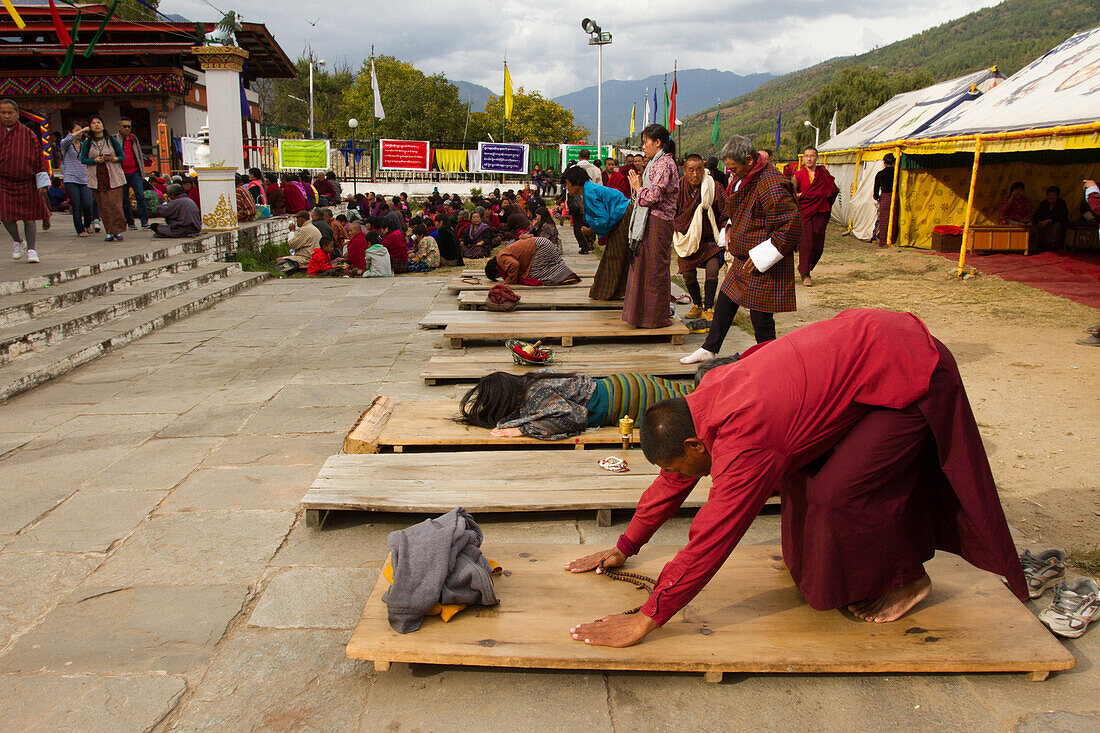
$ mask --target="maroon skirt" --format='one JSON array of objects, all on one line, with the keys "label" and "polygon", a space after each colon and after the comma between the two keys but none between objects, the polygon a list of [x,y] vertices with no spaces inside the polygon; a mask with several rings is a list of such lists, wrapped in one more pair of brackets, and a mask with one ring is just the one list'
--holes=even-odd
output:
[{"label": "maroon skirt", "polygon": [[622,320],[637,328],[663,328],[671,323],[669,306],[671,290],[671,244],[674,228],[673,221],[657,217],[651,210],[648,214],[643,237],[628,273]]},{"label": "maroon skirt", "polygon": [[724,251],[714,240],[701,242],[696,252],[687,257],[682,257],[678,256],[678,272],[682,274],[687,271],[697,269],[702,267],[714,256],[721,256]]},{"label": "maroon skirt", "polygon": [[[881,244],[886,244],[889,230],[890,209],[892,198],[889,193],[883,193],[878,203],[878,242]],[[892,244],[897,241],[898,235],[898,213],[895,206],[894,227],[889,243]]]}]

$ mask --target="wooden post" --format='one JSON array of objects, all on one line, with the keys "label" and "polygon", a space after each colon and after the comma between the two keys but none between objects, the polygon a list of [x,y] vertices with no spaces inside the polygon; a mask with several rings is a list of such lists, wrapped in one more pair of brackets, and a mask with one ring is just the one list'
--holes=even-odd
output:
[{"label": "wooden post", "polygon": [[704,678],[707,683],[717,684],[721,682],[723,678],[723,672],[719,671],[705,671],[704,674]]},{"label": "wooden post", "polygon": [[612,513],[611,509],[598,509],[596,517],[597,526],[602,527],[609,527],[612,523]]},{"label": "wooden post", "polygon": [[957,271],[957,278],[963,275],[966,253],[969,242],[972,212],[979,166],[980,156],[982,148],[982,139],[980,135],[975,138],[974,156],[965,215],[963,232]]},{"label": "wooden post", "polygon": [[889,246],[893,239],[894,229],[895,209],[898,204],[900,192],[898,190],[902,160],[902,156],[901,147],[895,148],[895,167],[891,197],[890,210],[887,235],[885,243],[881,242],[882,232],[879,233],[880,243],[884,246]]},{"label": "wooden post", "polygon": [[1049,674],[1049,670],[1036,670],[1028,673],[1029,680],[1035,682],[1040,682],[1044,681],[1048,678]]},{"label": "wooden post", "polygon": [[388,661],[374,660],[374,668],[376,672],[385,672],[389,670],[392,663]]}]

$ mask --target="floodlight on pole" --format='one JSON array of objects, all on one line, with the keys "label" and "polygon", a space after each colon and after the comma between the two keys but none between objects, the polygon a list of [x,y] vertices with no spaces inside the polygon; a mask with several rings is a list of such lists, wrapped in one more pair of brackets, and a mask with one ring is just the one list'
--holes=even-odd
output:
[{"label": "floodlight on pole", "polygon": [[589,45],[596,45],[598,49],[597,120],[597,138],[596,142],[597,158],[601,158],[603,154],[602,149],[602,52],[603,46],[612,43],[612,34],[602,31],[602,29],[596,22],[589,18],[583,18],[581,25],[583,30],[590,35]]},{"label": "floodlight on pole", "polygon": [[325,67],[326,63],[323,59],[314,61],[311,57],[309,63],[309,136],[312,140],[314,136],[314,65]]},{"label": "floodlight on pole", "polygon": [[356,189],[357,173],[357,161],[358,159],[355,142],[355,131],[359,124],[357,118],[352,118],[348,120],[348,125],[351,130],[351,150],[353,170],[352,182],[353,188],[353,196],[357,193]]},{"label": "floodlight on pole", "polygon": [[820,131],[818,127],[813,125],[809,120],[804,121],[804,126],[813,128],[815,132],[815,149],[819,146],[819,141]]}]

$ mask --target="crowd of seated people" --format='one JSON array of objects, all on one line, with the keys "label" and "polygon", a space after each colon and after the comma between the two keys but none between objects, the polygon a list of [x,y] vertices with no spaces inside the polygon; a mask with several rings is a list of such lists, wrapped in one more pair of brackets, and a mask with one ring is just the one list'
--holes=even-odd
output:
[{"label": "crowd of seated people", "polygon": [[1050,251],[1063,246],[1067,230],[1097,228],[1097,221],[1084,196],[1077,208],[1077,218],[1071,220],[1069,207],[1066,200],[1062,198],[1060,187],[1055,185],[1048,186],[1043,199],[1036,205],[1028,198],[1025,183],[1017,181],[1010,186],[1008,195],[1003,199],[999,207],[999,221],[1000,225],[1029,227],[1031,231],[1030,246],[1031,251]]}]

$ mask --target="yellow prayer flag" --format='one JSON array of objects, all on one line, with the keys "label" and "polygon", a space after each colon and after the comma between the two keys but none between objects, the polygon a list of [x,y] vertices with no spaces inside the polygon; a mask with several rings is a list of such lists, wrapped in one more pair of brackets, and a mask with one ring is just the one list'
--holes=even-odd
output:
[{"label": "yellow prayer flag", "polygon": [[11,0],[2,0],[4,6],[19,29],[23,29],[27,26],[25,22],[10,1]]},{"label": "yellow prayer flag", "polygon": [[504,91],[504,116],[506,120],[510,120],[513,106],[513,90],[512,81],[505,62]]},{"label": "yellow prayer flag", "polygon": [[635,133],[635,123],[636,101],[632,107],[631,117],[630,122],[630,134],[632,137]]}]

